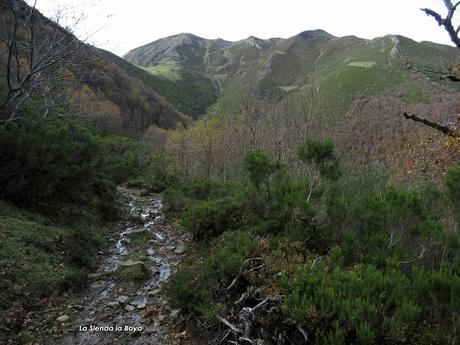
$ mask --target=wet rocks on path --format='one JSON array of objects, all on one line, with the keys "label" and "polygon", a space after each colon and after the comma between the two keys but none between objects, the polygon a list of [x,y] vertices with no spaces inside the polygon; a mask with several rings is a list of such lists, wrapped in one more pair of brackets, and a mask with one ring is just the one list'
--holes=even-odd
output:
[{"label": "wet rocks on path", "polygon": [[100,345],[109,344],[124,344],[145,345],[149,344],[164,345],[178,343],[174,336],[180,331],[173,328],[179,314],[178,310],[171,309],[163,296],[161,288],[174,270],[181,257],[187,252],[187,236],[177,231],[170,225],[166,224],[162,210],[163,206],[161,200],[155,196],[141,196],[133,190],[123,189],[119,190],[129,199],[130,216],[128,222],[110,239],[113,243],[105,257],[101,260],[97,271],[88,275],[90,287],[77,296],[72,296],[70,301],[66,302],[66,308],[56,308],[47,311],[55,318],[46,321],[42,331],[50,334],[37,344],[57,345],[70,344]]}]

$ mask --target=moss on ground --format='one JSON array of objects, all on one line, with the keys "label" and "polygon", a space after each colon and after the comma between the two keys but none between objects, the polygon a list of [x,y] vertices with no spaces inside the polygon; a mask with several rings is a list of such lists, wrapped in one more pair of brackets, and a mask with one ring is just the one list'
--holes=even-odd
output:
[{"label": "moss on ground", "polygon": [[143,261],[147,259],[147,255],[143,252],[133,252],[133,253],[125,255],[123,258],[126,260],[139,261]]},{"label": "moss on ground", "polygon": [[14,319],[23,317],[21,308],[16,309],[11,308],[13,301],[18,305],[28,305],[34,303],[43,297],[51,296],[69,289],[77,289],[83,286],[87,280],[87,274],[94,265],[97,252],[102,245],[100,230],[91,228],[81,229],[57,226],[48,218],[34,213],[23,211],[0,200],[0,266],[3,274],[0,280],[0,333],[8,334],[15,331]]},{"label": "moss on ground", "polygon": [[123,281],[133,281],[137,282],[142,281],[148,278],[150,274],[149,270],[146,265],[142,263],[138,263],[131,266],[120,266],[117,270],[115,274],[116,278]]},{"label": "moss on ground", "polygon": [[142,247],[148,245],[148,242],[151,238],[151,234],[145,231],[141,231],[143,232],[135,232],[131,234],[128,236],[130,241],[129,246],[132,248]]}]

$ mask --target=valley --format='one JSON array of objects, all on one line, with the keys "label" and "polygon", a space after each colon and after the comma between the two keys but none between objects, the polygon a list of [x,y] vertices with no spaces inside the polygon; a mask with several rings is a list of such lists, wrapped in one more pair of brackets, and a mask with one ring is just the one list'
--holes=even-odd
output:
[{"label": "valley", "polygon": [[[8,345],[136,345],[456,345],[460,343],[460,39],[454,27],[458,4],[448,0],[442,3],[447,14],[421,9],[450,36],[451,46],[391,34],[367,40],[351,35],[335,36],[322,29],[307,30],[290,37],[263,39],[253,36],[238,40],[209,39],[186,33],[167,36],[130,50],[122,57],[80,38],[81,21],[74,14],[75,27],[63,24],[68,18],[43,16],[31,1],[0,0],[0,343]],[[151,7],[148,3],[116,18],[102,10],[107,21],[123,19],[123,30],[131,30],[132,42],[161,21],[126,23]],[[180,28],[179,19],[162,23]]]}]

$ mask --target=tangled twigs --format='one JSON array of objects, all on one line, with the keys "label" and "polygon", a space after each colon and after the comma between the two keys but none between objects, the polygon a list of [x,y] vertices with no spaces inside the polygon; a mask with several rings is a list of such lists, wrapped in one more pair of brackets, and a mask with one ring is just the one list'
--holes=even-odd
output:
[{"label": "tangled twigs", "polygon": [[[243,262],[237,275],[233,280],[229,286],[227,287],[226,291],[228,291],[235,285],[242,274],[243,274],[244,270],[248,264],[254,261],[260,261],[263,259],[260,257],[255,257],[253,258],[249,258],[243,261]],[[260,267],[262,266],[257,266]]]},{"label": "tangled twigs", "polygon": [[[219,344],[223,344],[224,341],[227,341],[227,344],[234,344],[238,345],[249,344],[255,344],[255,340],[251,339],[251,335],[253,330],[254,318],[254,312],[259,308],[266,304],[270,299],[265,299],[253,307],[243,307],[239,314],[239,322],[238,326],[236,326],[221,316],[217,316],[218,320],[231,329],[226,332],[223,338],[219,342]],[[233,333],[233,337],[237,341],[228,340],[228,338],[231,333]]]},{"label": "tangled twigs", "polygon": [[225,324],[225,325],[231,329],[234,333],[241,334],[243,333],[243,331],[231,323],[227,320],[219,316],[217,316],[218,320]]},{"label": "tangled twigs", "polygon": [[308,335],[306,331],[299,325],[297,327],[299,331],[302,335],[303,336],[306,343],[308,343]]}]

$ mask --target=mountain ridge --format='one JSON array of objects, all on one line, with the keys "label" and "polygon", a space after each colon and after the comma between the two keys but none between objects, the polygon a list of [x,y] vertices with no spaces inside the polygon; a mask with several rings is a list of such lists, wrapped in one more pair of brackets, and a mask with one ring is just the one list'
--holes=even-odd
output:
[{"label": "mountain ridge", "polygon": [[[455,109],[460,108],[460,87],[440,78],[453,66],[460,63],[460,55],[454,47],[424,41],[418,42],[404,36],[391,34],[369,40],[353,36],[335,37],[321,30],[303,32],[289,38],[261,40],[250,36],[245,39],[233,42],[218,40],[204,40],[197,44],[174,46],[176,57],[164,51],[152,58],[149,65],[144,65],[136,56],[142,49],[136,51],[126,58],[132,63],[142,68],[173,90],[190,96],[190,90],[196,90],[197,81],[207,82],[206,92],[211,95],[190,111],[192,103],[183,102],[180,107],[169,97],[170,102],[184,112],[196,118],[216,115],[231,116],[240,114],[244,111],[242,107],[255,90],[261,98],[273,106],[285,101],[287,113],[295,117],[301,103],[307,102],[313,137],[329,135],[337,138],[339,148],[345,152],[354,152],[361,163],[386,160],[399,159],[405,155],[409,157],[421,135],[430,136],[429,131],[423,131],[404,120],[401,114],[405,111],[412,111],[442,123],[447,120],[446,115],[455,113]],[[155,40],[147,48],[160,51]],[[162,95],[162,87],[155,89]],[[367,154],[360,154],[364,146]]]},{"label": "mountain ridge", "polygon": [[[217,96],[208,98],[208,102],[200,105],[200,111],[192,110],[188,106],[178,109],[197,118],[212,110],[235,112],[241,100],[235,93],[245,94],[253,83],[263,93],[278,96],[307,89],[316,84],[320,84],[339,69],[345,70],[349,67],[364,69],[377,75],[378,78],[386,79],[393,73],[404,73],[410,70],[445,70],[449,64],[459,63],[458,54],[454,47],[428,42],[417,42],[401,35],[387,35],[368,40],[351,35],[342,37],[336,37],[321,29],[304,31],[288,38],[276,38],[262,39],[252,36],[236,41],[226,41],[222,39],[208,39],[187,33],[165,37],[132,50],[125,55],[124,59],[145,69],[150,73],[179,89],[194,89],[194,78],[208,81],[208,93]],[[189,75],[186,88],[181,81],[182,75]],[[342,116],[347,111],[343,110],[338,116]]]}]

